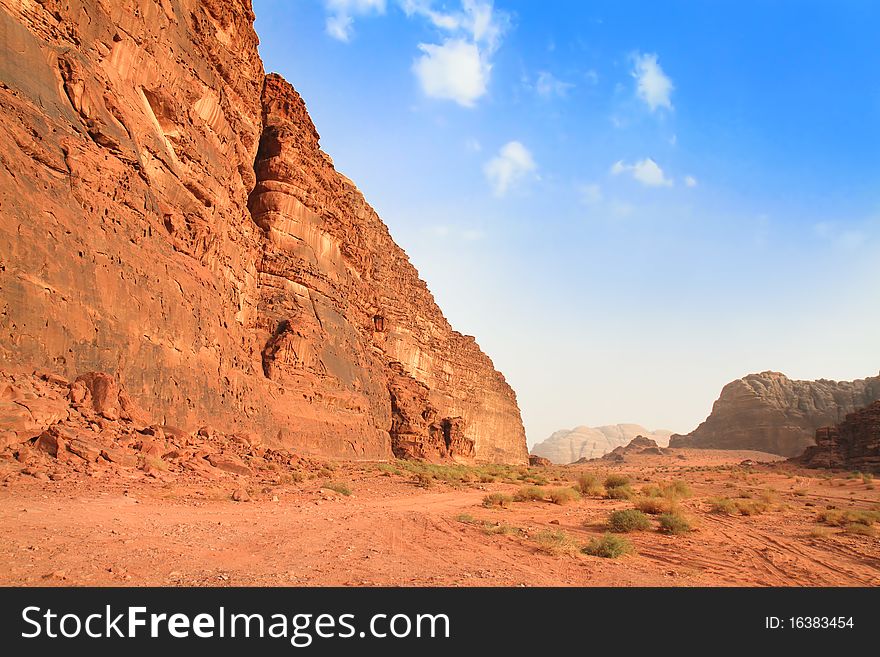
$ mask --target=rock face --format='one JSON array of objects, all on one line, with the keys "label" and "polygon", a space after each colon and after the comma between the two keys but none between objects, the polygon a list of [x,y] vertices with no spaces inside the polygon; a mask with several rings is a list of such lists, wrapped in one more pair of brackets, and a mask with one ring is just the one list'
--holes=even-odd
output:
[{"label": "rock face", "polygon": [[816,444],[807,448],[803,455],[796,460],[810,467],[841,468],[863,471],[880,472],[880,401],[876,401],[870,405],[847,415],[844,421],[836,426],[818,428],[815,435]]},{"label": "rock face", "polygon": [[749,375],[725,385],[708,418],[689,434],[671,436],[670,447],[681,447],[732,449],[750,449],[788,456],[796,456],[815,443],[814,436],[818,428],[838,423],[848,414],[880,398],[880,376],[847,382],[826,380],[808,381],[791,380],[777,371]]},{"label": "rock face", "polygon": [[[71,377],[82,371],[110,372],[132,396],[110,404],[120,413],[129,402],[165,423],[191,430],[208,419],[224,432],[258,432],[269,443],[321,455],[377,458],[400,454],[525,463],[528,455],[515,394],[472,338],[453,331],[423,281],[354,184],[335,170],[297,92],[277,75],[263,75],[249,0],[132,0],[123,4],[88,0],[21,3],[3,1],[0,11],[0,113],[5,127],[0,136],[0,357],[9,370],[44,369]],[[405,378],[415,394],[393,401]]]},{"label": "rock face", "polygon": [[533,454],[544,457],[557,464],[567,464],[583,459],[587,460],[601,457],[618,447],[623,447],[639,435],[652,440],[657,444],[664,446],[668,443],[671,432],[663,430],[650,431],[638,424],[618,424],[598,427],[577,426],[573,429],[556,431],[544,441],[535,445],[532,450]]}]

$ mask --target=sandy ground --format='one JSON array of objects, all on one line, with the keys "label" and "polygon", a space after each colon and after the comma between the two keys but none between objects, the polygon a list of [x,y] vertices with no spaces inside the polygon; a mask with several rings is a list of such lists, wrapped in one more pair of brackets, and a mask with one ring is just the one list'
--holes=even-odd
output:
[{"label": "sandy ground", "polygon": [[[0,584],[36,586],[71,585],[185,585],[208,586],[256,585],[601,586],[808,585],[813,586],[880,585],[880,537],[850,533],[817,523],[817,513],[825,509],[880,509],[880,489],[860,477],[803,470],[784,464],[761,464],[747,469],[736,465],[746,458],[767,462],[777,457],[759,453],[677,449],[675,455],[630,457],[620,465],[601,463],[542,469],[549,488],[575,482],[578,472],[625,473],[634,478],[633,488],[677,479],[688,482],[693,494],[679,503],[696,528],[685,535],[668,536],[652,530],[626,534],[636,552],[614,560],[575,553],[557,555],[542,553],[534,537],[542,530],[562,530],[580,545],[603,534],[609,512],[633,506],[630,501],[588,497],[562,505],[541,501],[512,503],[508,508],[483,508],[482,499],[490,492],[514,493],[520,486],[513,483],[449,483],[435,480],[424,488],[406,471],[389,472],[395,464],[334,463],[332,479],[352,489],[348,496],[327,490],[327,476],[251,491],[251,501],[234,502],[229,495],[243,483],[230,474],[220,481],[194,483],[152,479],[135,470],[85,476],[66,474],[51,482],[20,474],[12,462],[0,465]],[[768,511],[751,516],[712,513],[707,499],[718,496],[772,499]],[[512,534],[491,533],[499,525],[516,528]]]}]

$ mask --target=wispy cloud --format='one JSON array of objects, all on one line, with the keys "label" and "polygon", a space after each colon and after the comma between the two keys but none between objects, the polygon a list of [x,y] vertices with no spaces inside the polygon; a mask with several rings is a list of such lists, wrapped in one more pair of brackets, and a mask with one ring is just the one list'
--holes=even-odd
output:
[{"label": "wispy cloud", "polygon": [[647,104],[650,109],[654,111],[661,107],[671,111],[673,107],[670,96],[674,88],[672,81],[664,72],[659,64],[657,54],[652,53],[644,54],[637,53],[633,56],[635,65],[632,74],[636,81],[636,92],[638,97]]},{"label": "wispy cloud", "polygon": [[534,84],[534,91],[540,96],[546,99],[557,97],[564,98],[575,85],[571,83],[563,81],[557,78],[551,73],[547,71],[540,71]]},{"label": "wispy cloud", "polygon": [[637,181],[646,186],[653,187],[670,187],[674,185],[673,180],[667,177],[661,167],[652,158],[646,158],[633,164],[627,164],[622,161],[618,161],[613,164],[611,168],[611,173],[616,176],[627,172]]},{"label": "wispy cloud", "polygon": [[496,156],[487,162],[484,167],[484,172],[495,195],[499,197],[505,196],[513,185],[520,182],[536,171],[537,166],[529,150],[521,143],[517,141],[511,141],[504,145]]},{"label": "wispy cloud", "polygon": [[686,175],[683,180],[686,187],[693,188],[698,186],[698,182],[696,178],[691,175]]},{"label": "wispy cloud", "polygon": [[484,230],[473,228],[464,228],[456,226],[452,226],[441,224],[427,227],[426,232],[432,237],[438,239],[446,239],[457,240],[465,242],[473,242],[481,240],[486,236]]},{"label": "wispy cloud", "polygon": [[349,42],[353,34],[354,17],[367,15],[375,13],[382,14],[386,11],[386,0],[325,0],[325,6],[327,13],[325,27],[327,34],[336,39],[345,42]]},{"label": "wispy cloud", "polygon": [[600,203],[604,197],[602,189],[600,185],[595,183],[587,183],[578,186],[577,191],[581,202],[586,205],[594,205]]},{"label": "wispy cloud", "polygon": [[420,16],[428,19],[432,25],[445,34],[440,43],[421,43],[417,46],[422,53],[413,63],[413,70],[425,95],[429,97],[453,101],[464,107],[472,107],[487,91],[492,69],[492,58],[500,45],[502,36],[509,24],[509,18],[506,13],[495,10],[491,0],[462,0],[460,12],[448,12],[434,10],[431,0],[403,0],[402,6],[407,16]]}]

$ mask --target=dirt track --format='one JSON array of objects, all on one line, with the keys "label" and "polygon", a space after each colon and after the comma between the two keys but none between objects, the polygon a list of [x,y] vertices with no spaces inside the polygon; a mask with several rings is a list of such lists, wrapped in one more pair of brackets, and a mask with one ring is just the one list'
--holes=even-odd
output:
[{"label": "dirt track", "polygon": [[[616,560],[576,554],[555,556],[540,552],[532,538],[540,529],[563,530],[580,543],[602,534],[609,511],[632,506],[631,502],[590,497],[561,506],[547,502],[516,502],[506,509],[484,509],[480,503],[488,492],[514,492],[518,486],[506,483],[416,486],[408,473],[388,474],[374,464],[338,463],[332,478],[348,483],[354,495],[345,496],[322,488],[318,479],[253,492],[251,502],[233,502],[228,496],[241,483],[234,478],[197,485],[151,480],[134,471],[44,482],[4,470],[5,482],[0,491],[0,585],[525,585],[679,586],[712,585],[880,585],[880,539],[826,528],[816,522],[817,511],[827,508],[878,508],[880,490],[842,473],[830,479],[784,466],[759,466],[748,472],[727,467],[755,453],[680,450],[687,457],[634,457],[613,469],[633,476],[637,485],[678,479],[687,481],[694,493],[680,505],[695,522],[695,532],[671,537],[652,531],[627,534],[637,552]],[[770,490],[776,498],[768,511],[754,516],[710,514],[706,498],[719,495],[756,494]],[[607,465],[551,469],[554,477],[573,479],[583,468],[604,475]],[[486,530],[499,522],[519,529],[514,535],[492,534]]]}]

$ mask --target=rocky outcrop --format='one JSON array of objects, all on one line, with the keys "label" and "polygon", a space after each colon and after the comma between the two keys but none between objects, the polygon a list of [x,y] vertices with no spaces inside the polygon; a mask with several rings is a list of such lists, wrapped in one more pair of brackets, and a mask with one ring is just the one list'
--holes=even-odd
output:
[{"label": "rocky outcrop", "polygon": [[529,466],[534,467],[548,467],[553,465],[549,459],[539,456],[533,454],[529,454]]},{"label": "rocky outcrop", "polygon": [[844,421],[835,426],[818,428],[815,435],[816,444],[807,448],[803,455],[795,460],[809,467],[838,468],[870,472],[880,472],[880,401],[876,401],[870,405],[847,415]]},{"label": "rocky outcrop", "polygon": [[[109,372],[124,385],[132,404],[162,422],[192,430],[208,418],[225,432],[257,432],[270,443],[320,455],[384,458],[395,452],[393,441],[417,435],[391,432],[402,416],[392,411],[397,362],[404,375],[425,386],[404,415],[433,415],[418,440],[425,454],[441,454],[466,459],[526,463],[525,436],[514,393],[473,339],[452,330],[418,274],[354,184],[335,170],[297,92],[277,75],[264,76],[248,0],[135,0],[124,4],[89,0],[19,3],[0,0],[0,117],[0,359],[7,370],[44,369],[70,378],[83,371]],[[126,412],[117,396],[115,411]]]},{"label": "rocky outcrop", "polygon": [[725,385],[708,418],[688,435],[673,435],[669,443],[673,447],[682,447],[756,450],[787,456],[796,456],[815,443],[814,436],[817,428],[838,423],[848,414],[880,398],[880,376],[847,382],[826,380],[808,381],[791,380],[781,373],[769,371],[750,375]]},{"label": "rocky outcrop", "polygon": [[588,460],[601,457],[618,447],[624,446],[638,436],[646,437],[665,447],[672,433],[664,430],[650,431],[638,424],[620,424],[596,427],[578,426],[573,429],[556,431],[544,441],[535,445],[532,449],[533,454],[544,457],[557,464],[566,464],[575,462],[581,459]]},{"label": "rocky outcrop", "polygon": [[646,455],[664,455],[670,451],[666,448],[660,447],[655,440],[646,437],[642,435],[638,435],[625,445],[616,447],[610,452],[602,456],[601,459],[619,462],[624,461],[626,456],[639,454]]}]

